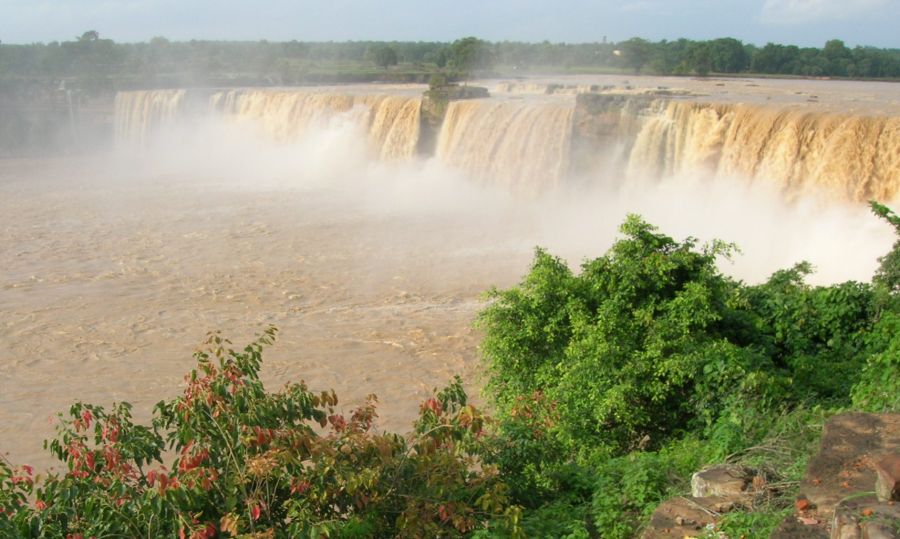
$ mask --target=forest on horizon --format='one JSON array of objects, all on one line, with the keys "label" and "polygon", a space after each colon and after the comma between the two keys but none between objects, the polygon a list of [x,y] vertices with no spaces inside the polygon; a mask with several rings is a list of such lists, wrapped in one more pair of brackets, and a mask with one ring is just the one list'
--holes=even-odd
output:
[{"label": "forest on horizon", "polygon": [[769,43],[762,47],[729,38],[700,41],[685,39],[653,42],[636,37],[622,42],[562,43],[489,42],[471,36],[451,42],[385,42],[373,41],[315,42],[171,41],[161,36],[142,43],[117,43],[91,30],[70,41],[26,44],[0,43],[0,94],[33,94],[34,90],[78,89],[93,95],[129,89],[179,86],[270,85],[387,81],[400,82],[426,82],[433,73],[443,72],[451,79],[472,76],[511,76],[531,74],[590,74],[605,73],[704,76],[715,74],[900,80],[900,50],[858,46],[851,48],[839,39],[830,40],[820,48]]}]

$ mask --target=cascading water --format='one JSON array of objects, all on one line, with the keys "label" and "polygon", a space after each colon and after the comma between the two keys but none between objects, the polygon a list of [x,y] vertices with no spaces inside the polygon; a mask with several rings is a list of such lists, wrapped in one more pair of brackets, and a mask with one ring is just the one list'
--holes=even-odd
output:
[{"label": "cascading water", "polygon": [[720,176],[734,176],[777,183],[790,197],[812,188],[830,193],[837,198],[857,201],[870,199],[889,200],[895,196],[900,178],[900,117],[853,116],[816,111],[745,105],[718,105],[683,102],[667,102],[658,113],[649,117],[636,137],[628,165],[629,176],[659,177],[702,169]]},{"label": "cascading water", "polygon": [[[415,154],[419,133],[421,98],[381,95],[340,95],[305,91],[241,90],[217,91],[208,97],[206,109],[229,120],[262,130],[268,137],[281,142],[290,141],[308,130],[324,126],[330,121],[340,118],[355,123],[367,136],[376,155],[383,159],[409,159]],[[116,140],[142,145],[152,131],[173,123],[175,119],[186,113],[186,90],[155,90],[147,91],[120,92],[115,99]]]},{"label": "cascading water", "polygon": [[[524,193],[552,189],[572,171],[590,180],[607,184],[638,178],[659,178],[698,171],[724,178],[739,177],[775,183],[790,198],[814,189],[843,200],[893,200],[900,184],[900,117],[835,114],[810,108],[706,103],[596,93],[572,106],[572,97],[462,100],[448,102],[437,138],[435,158],[476,178]],[[382,160],[407,160],[416,156],[422,125],[422,98],[397,95],[348,95],[309,90],[261,90],[248,89],[201,93],[188,100],[184,90],[120,92],[116,99],[116,140],[143,143],[154,130],[173,123],[191,107],[257,129],[276,141],[289,141],[310,130],[325,128],[332,120],[349,121],[367,137],[372,153]],[[626,154],[610,167],[592,167],[591,160],[613,146]]]},{"label": "cascading water", "polygon": [[187,90],[158,90],[119,92],[115,99],[115,138],[118,143],[133,143],[141,145],[146,141],[147,137],[157,129],[171,124],[180,114],[186,91]]},{"label": "cascading water", "polygon": [[438,139],[437,157],[444,162],[462,169],[475,176],[519,190],[535,192],[560,183],[568,168],[569,147],[572,131],[573,107],[554,104],[519,102],[495,102],[488,99],[450,102]]},{"label": "cascading water", "polygon": [[210,99],[210,108],[230,119],[259,126],[266,134],[279,141],[289,141],[311,128],[321,127],[338,117],[348,119],[360,127],[367,135],[374,152],[382,159],[410,159],[415,153],[419,133],[421,98],[379,95],[358,96],[296,91],[233,90],[214,94]]}]

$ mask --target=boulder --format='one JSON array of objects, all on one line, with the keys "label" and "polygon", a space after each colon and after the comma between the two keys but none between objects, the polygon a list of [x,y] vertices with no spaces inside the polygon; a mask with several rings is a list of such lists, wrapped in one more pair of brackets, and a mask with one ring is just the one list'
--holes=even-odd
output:
[{"label": "boulder", "polygon": [[772,534],[769,539],[829,539],[829,534],[821,527],[811,523],[804,522],[800,518],[793,516],[789,516]]},{"label": "boulder", "polygon": [[831,417],[825,424],[819,452],[810,460],[806,474],[800,485],[800,491],[812,503],[824,520],[830,520],[831,513],[839,501],[856,492],[871,492],[876,479],[874,465],[880,455],[896,454],[900,445],[900,414],[880,414],[846,413]]},{"label": "boulder", "polygon": [[717,465],[693,474],[691,481],[692,496],[697,498],[715,496],[737,499],[745,497],[752,480],[752,473],[746,467],[735,465]]},{"label": "boulder", "polygon": [[838,504],[835,510],[832,524],[831,539],[900,539],[900,506],[891,502],[881,502],[871,495],[866,495],[845,500]]},{"label": "boulder", "polygon": [[721,511],[730,509],[733,505],[730,500],[719,497],[711,497],[699,498],[684,496],[680,496],[668,500],[659,505],[651,518],[650,522],[641,535],[641,539],[680,539],[698,537],[702,537],[716,521]]},{"label": "boulder", "polygon": [[[831,417],[824,426],[819,452],[810,460],[806,474],[800,485],[800,494],[795,506],[796,514],[789,517],[771,537],[779,539],[797,539],[811,537],[830,537],[836,539],[879,539],[890,538],[900,524],[890,524],[894,505],[880,504],[875,496],[860,493],[871,493],[878,474],[875,465],[885,459],[878,456],[896,454],[900,445],[900,414],[845,413]],[[886,473],[892,467],[885,462]],[[890,481],[887,476],[883,480],[886,486]]]},{"label": "boulder", "polygon": [[883,457],[875,463],[874,468],[876,475],[875,489],[878,499],[883,502],[890,501],[900,501],[900,454],[895,453]]}]

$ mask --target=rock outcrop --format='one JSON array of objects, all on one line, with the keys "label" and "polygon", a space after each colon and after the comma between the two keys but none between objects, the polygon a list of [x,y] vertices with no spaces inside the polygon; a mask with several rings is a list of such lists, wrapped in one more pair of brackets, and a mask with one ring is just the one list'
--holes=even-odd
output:
[{"label": "rock outcrop", "polygon": [[875,494],[876,489],[892,492],[891,481],[896,479],[896,466],[900,452],[900,414],[881,414],[847,413],[832,417],[825,424],[819,451],[810,461],[805,476],[800,485],[801,499],[807,501],[802,506],[798,504],[796,515],[792,516],[772,535],[772,539],[795,539],[805,537],[829,537],[833,539],[900,539],[900,512],[894,501],[879,501]]},{"label": "rock outcrop", "polygon": [[836,506],[831,524],[831,539],[900,539],[900,506],[879,501],[874,496],[866,495],[860,497],[850,498],[842,501]]},{"label": "rock outcrop", "polygon": [[487,88],[476,86],[450,84],[431,88],[423,94],[420,119],[420,130],[417,153],[424,156],[430,156],[434,154],[438,136],[442,126],[449,102],[457,100],[485,98],[490,97]]},{"label": "rock outcrop", "polygon": [[875,491],[879,501],[885,502],[892,501],[900,501],[900,453],[895,453],[882,457],[879,461],[875,463],[874,469],[876,473]]},{"label": "rock outcrop", "polygon": [[686,496],[673,498],[662,503],[652,515],[650,524],[642,535],[641,539],[682,539],[686,537],[694,537],[702,535],[719,517],[722,509],[730,509],[733,502],[724,498],[698,498]]},{"label": "rock outcrop", "polygon": [[[900,414],[845,413],[830,418],[824,426],[819,451],[810,461],[791,515],[771,534],[771,539],[900,539],[900,504],[897,499],[900,474]],[[692,495],[673,498],[658,506],[642,535],[642,539],[683,539],[687,537],[701,537],[714,530],[723,513],[740,508],[752,508],[755,497],[767,494],[765,481],[756,482],[756,471],[742,466],[727,464],[709,467],[694,474],[691,481]]]},{"label": "rock outcrop", "polygon": [[686,537],[698,537],[712,529],[721,515],[738,507],[748,505],[754,494],[753,479],[755,472],[747,467],[736,465],[718,465],[699,471],[692,476],[691,485],[692,489],[691,496],[682,496],[670,499],[659,506],[651,518],[650,522],[641,539],[682,539]]},{"label": "rock outcrop", "polygon": [[691,481],[692,497],[700,497],[717,496],[739,500],[748,495],[748,491],[751,486],[753,474],[747,467],[735,465],[717,465],[693,474]]}]

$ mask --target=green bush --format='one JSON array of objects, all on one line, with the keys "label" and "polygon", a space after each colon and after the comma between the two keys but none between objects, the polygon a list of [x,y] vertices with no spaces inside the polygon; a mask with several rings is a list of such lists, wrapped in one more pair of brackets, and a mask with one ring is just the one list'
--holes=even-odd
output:
[{"label": "green bush", "polygon": [[674,464],[672,455],[666,452],[643,452],[637,451],[625,456],[609,459],[599,465],[592,503],[592,514],[596,528],[601,531],[601,536],[605,539],[627,539],[636,536],[641,524],[646,521],[658,504],[678,490],[678,486],[684,486],[685,474],[688,478],[694,467],[687,471],[678,469]]},{"label": "green bush", "polygon": [[761,348],[740,284],[720,274],[714,265],[717,257],[730,255],[732,247],[719,241],[698,250],[693,239],[678,243],[633,215],[621,226],[625,237],[614,244],[606,256],[583,263],[581,275],[573,275],[562,261],[539,250],[531,270],[519,287],[490,293],[496,301],[483,312],[479,321],[486,332],[483,348],[490,377],[488,386],[502,414],[508,414],[517,396],[538,391],[557,403],[561,419],[554,429],[568,447],[606,445],[618,453],[633,447],[644,438],[657,447],[676,433],[703,423],[711,423],[730,398],[768,393],[774,367]]},{"label": "green bush", "polygon": [[795,400],[833,400],[843,404],[848,404],[849,391],[859,376],[866,348],[865,336],[870,329],[876,312],[874,291],[870,285],[850,281],[825,287],[811,287],[802,281],[811,271],[809,264],[802,263],[789,270],[777,271],[765,284],[748,288],[747,293],[753,313],[757,317],[758,333],[768,355],[778,368],[786,369],[791,378],[791,398]]},{"label": "green bush", "polygon": [[[874,279],[877,314],[878,319],[871,331],[866,337],[866,349],[867,357],[858,382],[853,388],[852,395],[853,405],[863,410],[877,412],[900,411],[900,239],[897,239],[889,253],[879,259],[880,265]],[[872,201],[871,206],[874,213],[892,225],[900,237],[900,217],[885,206]]]},{"label": "green bush", "polygon": [[853,282],[813,288],[802,280],[812,270],[807,263],[775,273],[767,282],[751,287],[722,275],[716,268],[716,258],[729,256],[735,248],[718,241],[699,248],[691,237],[679,243],[633,215],[620,228],[624,236],[602,257],[583,263],[581,273],[575,276],[562,261],[539,249],[530,272],[518,286],[489,294],[495,301],[482,313],[479,322],[486,332],[483,348],[489,378],[488,389],[502,417],[511,413],[519,396],[539,392],[556,405],[560,419],[551,429],[569,450],[604,446],[618,455],[638,446],[660,447],[681,433],[711,428],[723,416],[749,409],[761,415],[806,401],[849,405],[851,388],[859,380],[870,344],[866,343],[879,310],[876,292],[871,285]]},{"label": "green bush", "polygon": [[[900,292],[900,237],[897,238],[891,251],[879,259],[880,265],[879,269],[874,278],[875,283],[885,288],[888,292],[893,293]],[[894,227],[899,237],[900,235],[900,217],[889,208],[872,200],[869,204],[873,212]]]},{"label": "green bush", "polygon": [[[727,537],[744,538],[768,538],[785,519],[793,513],[793,509],[781,509],[781,510],[761,512],[736,512],[724,515],[717,526],[717,530],[724,533]],[[711,537],[719,537],[714,534],[710,534]]]},{"label": "green bush", "polygon": [[442,73],[435,73],[430,76],[428,81],[429,89],[433,90],[445,87],[448,85],[448,79],[446,75]]},{"label": "green bush", "polygon": [[[774,481],[790,485],[799,480],[814,449],[824,416],[850,405],[871,410],[897,409],[900,392],[900,316],[894,291],[886,283],[892,258],[886,256],[874,284],[850,282],[814,288],[803,281],[813,268],[805,263],[775,273],[766,282],[751,286],[726,277],[716,269],[716,257],[729,256],[735,248],[719,241],[699,247],[693,239],[677,242],[633,215],[621,227],[622,236],[603,257],[584,262],[576,275],[562,260],[538,249],[530,271],[516,287],[488,292],[493,302],[480,314],[488,393],[497,407],[497,429],[484,460],[497,464],[514,500],[526,508],[523,523],[544,512],[555,514],[562,507],[576,517],[556,522],[578,524],[586,509],[590,520],[585,530],[602,538],[634,537],[660,500],[687,492],[689,475],[704,465],[726,461],[749,464]],[[793,491],[779,487],[776,498],[751,514],[736,514],[723,521],[724,529],[737,534],[770,529],[782,515]],[[562,526],[544,536],[564,536],[569,528]]]},{"label": "green bush", "polygon": [[875,326],[867,340],[871,354],[867,359],[858,383],[853,387],[852,394],[853,405],[862,410],[874,412],[889,412],[900,411],[900,313],[892,312],[885,312]]}]

